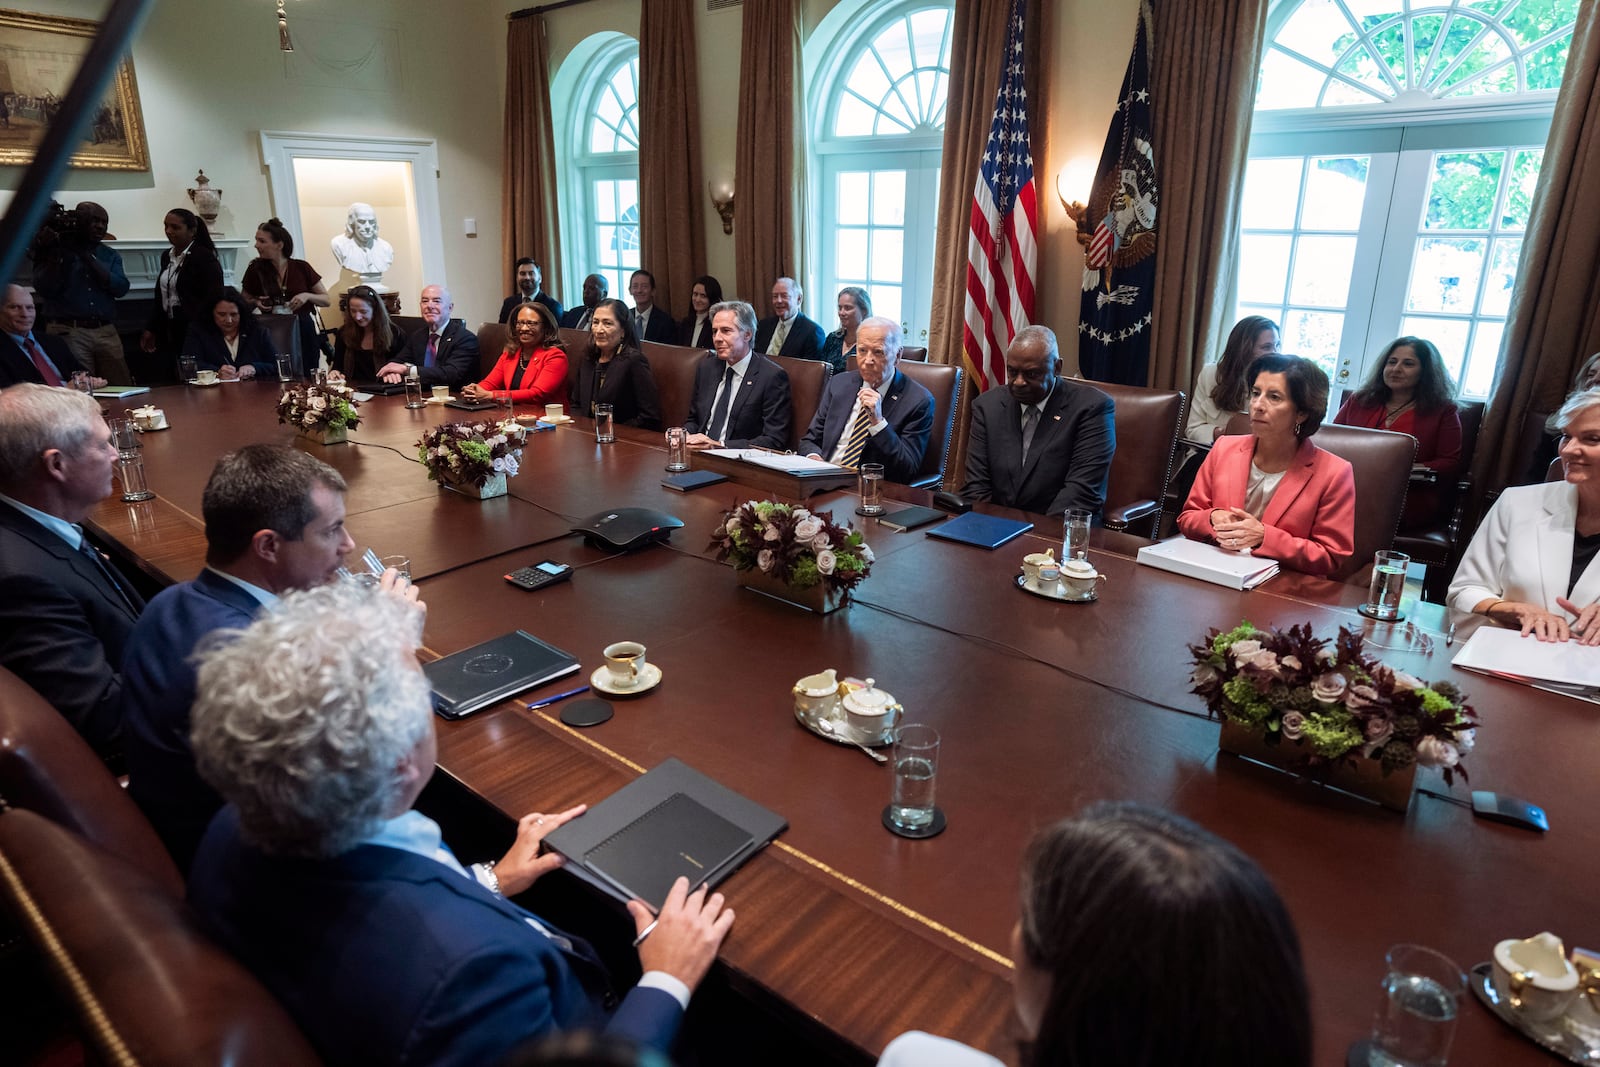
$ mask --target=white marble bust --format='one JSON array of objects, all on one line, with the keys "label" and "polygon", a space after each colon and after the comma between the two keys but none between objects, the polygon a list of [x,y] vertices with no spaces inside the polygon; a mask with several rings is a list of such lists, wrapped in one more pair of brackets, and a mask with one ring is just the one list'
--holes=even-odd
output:
[{"label": "white marble bust", "polygon": [[333,254],[341,267],[358,275],[368,284],[377,282],[394,262],[394,249],[390,243],[378,236],[378,224],[373,206],[358,201],[349,206],[344,233],[333,237],[330,243]]}]

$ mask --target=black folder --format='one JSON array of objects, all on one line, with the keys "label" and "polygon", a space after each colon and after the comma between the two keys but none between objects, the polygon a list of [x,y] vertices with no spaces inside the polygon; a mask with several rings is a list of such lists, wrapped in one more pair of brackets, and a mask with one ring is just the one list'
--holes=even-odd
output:
[{"label": "black folder", "polygon": [[521,630],[517,630],[424,665],[423,670],[432,688],[435,710],[446,719],[458,719],[517,693],[577,671],[580,663],[575,657]]},{"label": "black folder", "polygon": [[785,819],[675,759],[669,759],[544,838],[545,847],[568,858],[565,869],[621,901],[640,898],[658,912],[677,876],[688,877],[691,891],[702,884],[714,888],[747,859],[788,827]]}]

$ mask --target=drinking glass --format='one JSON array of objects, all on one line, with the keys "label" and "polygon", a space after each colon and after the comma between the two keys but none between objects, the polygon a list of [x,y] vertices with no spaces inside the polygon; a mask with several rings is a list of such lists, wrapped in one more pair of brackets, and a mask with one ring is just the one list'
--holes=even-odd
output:
[{"label": "drinking glass", "polygon": [[1401,617],[1400,608],[1410,557],[1403,553],[1382,549],[1375,554],[1374,563],[1367,602],[1361,606],[1362,613],[1381,621],[1398,621]]},{"label": "drinking glass", "polygon": [[409,558],[402,555],[381,556],[379,562],[384,570],[393,569],[397,571],[399,575],[409,581],[411,577],[411,562]]},{"label": "drinking glass", "polygon": [[121,500],[128,502],[134,502],[152,499],[155,495],[148,487],[142,453],[136,448],[127,452],[121,452],[117,461],[117,475],[123,489]]},{"label": "drinking glass", "polygon": [[113,442],[121,457],[126,458],[130,453],[137,454],[142,446],[138,433],[137,423],[130,417],[119,417],[108,420]]},{"label": "drinking glass", "polygon": [[293,379],[292,356],[287,354],[277,355],[275,359],[278,379],[282,383],[291,382]]},{"label": "drinking glass", "polygon": [[1092,516],[1092,512],[1085,509],[1068,509],[1063,516],[1063,541],[1062,562],[1086,560]]},{"label": "drinking glass", "polygon": [[615,441],[613,418],[613,404],[597,403],[594,407],[595,429],[597,443],[610,443]]},{"label": "drinking glass", "polygon": [[685,471],[689,469],[687,454],[687,434],[684,428],[680,427],[668,428],[665,434],[668,456],[667,470],[677,472]]},{"label": "drinking glass", "polygon": [[857,513],[868,516],[884,515],[885,509],[882,503],[881,486],[884,475],[884,465],[879,463],[864,463],[859,469],[859,489],[862,502]]},{"label": "drinking glass", "polygon": [[71,376],[70,384],[72,389],[85,393],[91,393],[93,388],[89,372],[85,371],[74,371]]},{"label": "drinking glass", "polygon": [[183,384],[193,384],[196,378],[197,370],[197,362],[194,356],[188,355],[180,355],[177,365],[179,382]]},{"label": "drinking glass", "polygon": [[1427,947],[1409,944],[1394,945],[1386,955],[1387,970],[1380,986],[1380,997],[1373,1021],[1368,1061],[1371,1067],[1446,1067],[1461,998],[1466,988],[1466,977],[1451,959]]},{"label": "drinking glass", "polygon": [[420,379],[409,376],[404,379],[405,395],[406,399],[405,404],[406,409],[419,409],[425,406]]},{"label": "drinking glass", "polygon": [[921,724],[902,725],[895,733],[892,762],[894,776],[889,818],[895,826],[908,831],[923,831],[934,822],[936,777],[939,754],[940,736],[933,727]]}]

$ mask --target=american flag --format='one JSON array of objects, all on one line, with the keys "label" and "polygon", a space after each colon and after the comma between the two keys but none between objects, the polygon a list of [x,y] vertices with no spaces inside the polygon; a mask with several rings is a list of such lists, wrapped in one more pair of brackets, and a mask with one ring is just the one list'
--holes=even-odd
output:
[{"label": "american flag", "polygon": [[1005,67],[996,96],[994,115],[970,214],[969,255],[963,337],[964,359],[980,390],[1004,381],[1004,352],[1018,330],[1030,323],[1035,303],[1033,276],[1036,262],[1037,205],[1024,84],[1024,0],[1012,0],[1005,51]]}]

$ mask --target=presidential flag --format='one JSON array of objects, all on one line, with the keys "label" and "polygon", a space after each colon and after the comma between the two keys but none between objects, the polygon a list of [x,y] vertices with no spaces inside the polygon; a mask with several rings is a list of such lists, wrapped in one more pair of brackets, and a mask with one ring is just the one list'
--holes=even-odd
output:
[{"label": "presidential flag", "polygon": [[1017,331],[1031,322],[1035,301],[1033,277],[1036,261],[1037,205],[1024,79],[1024,0],[1012,0],[1005,49],[1005,63],[996,97],[993,118],[970,215],[969,258],[963,332],[963,353],[969,376],[979,391],[1004,381],[1004,353]]},{"label": "presidential flag", "polygon": [[1136,36],[1117,109],[1110,126],[1088,205],[1088,217],[1096,223],[1086,250],[1079,329],[1079,365],[1085,378],[1145,387],[1148,375],[1156,241],[1156,216],[1159,199],[1156,164],[1151,145],[1153,114],[1149,90],[1149,3],[1142,3]]}]

